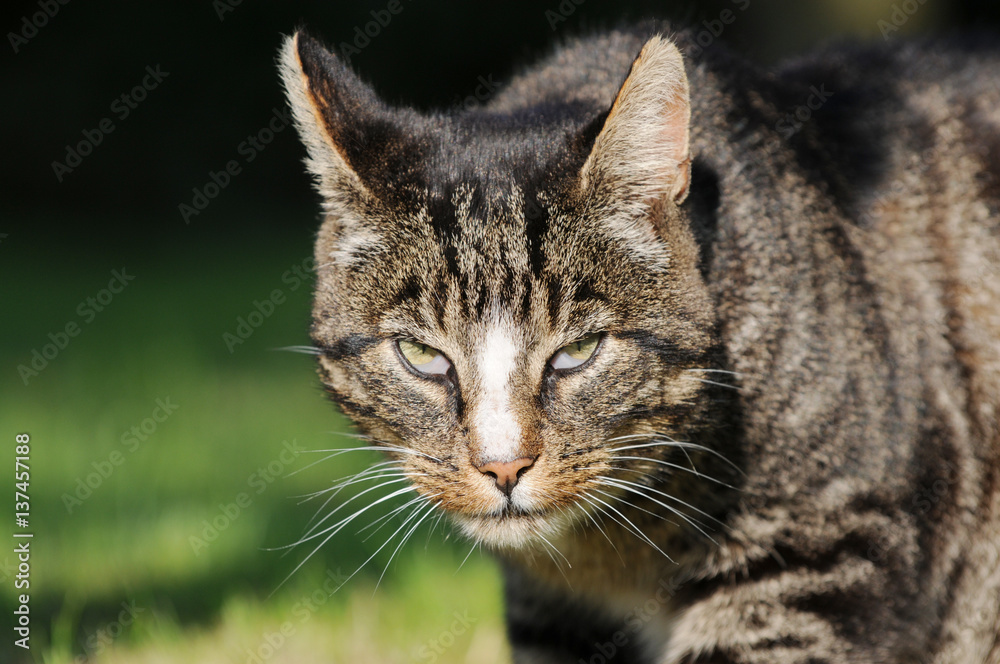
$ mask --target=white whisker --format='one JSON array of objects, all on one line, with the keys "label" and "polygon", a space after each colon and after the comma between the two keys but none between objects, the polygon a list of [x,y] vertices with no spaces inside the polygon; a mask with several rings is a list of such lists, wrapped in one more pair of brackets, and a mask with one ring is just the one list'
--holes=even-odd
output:
[{"label": "white whisker", "polygon": [[600,519],[600,513],[594,514],[588,512],[584,506],[578,503],[574,503],[574,506],[580,509],[581,513],[591,522],[604,537],[618,556],[623,566],[626,566],[625,561],[618,549],[607,533],[598,519]]},{"label": "white whisker", "polygon": [[[362,480],[373,476],[377,476],[381,473],[385,472],[396,471],[402,472],[402,462],[398,460],[392,460],[375,464],[364,469],[355,474],[349,475],[329,487],[306,494],[299,495],[294,497],[303,499],[299,504],[305,503],[329,492],[336,491],[353,483],[357,480]],[[390,466],[398,466],[398,468],[393,468]]]},{"label": "white whisker", "polygon": [[319,348],[309,345],[291,345],[293,346],[278,347],[269,349],[273,351],[282,351],[306,354],[319,356],[323,354],[323,350]]},{"label": "white whisker", "polygon": [[[271,594],[275,593],[333,537],[349,523],[368,510],[385,501],[386,501],[413,489],[409,486],[395,491],[388,495],[383,497],[376,501],[365,506],[340,522],[315,535],[301,539],[297,542],[283,547],[276,547],[268,550],[280,549],[293,547],[325,534],[326,536],[303,560],[298,563],[292,571],[288,574]],[[385,545],[384,543],[376,552],[380,551]],[[358,572],[356,571],[347,580],[353,577]]]},{"label": "white whisker", "polygon": [[703,525],[698,520],[683,513],[676,508],[640,491],[637,487],[648,490],[679,502],[712,520],[717,521],[715,518],[663,492],[641,485],[634,483],[620,484],[607,478],[599,483],[609,486],[624,490],[651,501],[663,507],[672,513],[678,516],[697,530],[701,534],[718,546],[718,542],[707,533],[702,527]]},{"label": "white whisker", "polygon": [[749,375],[743,373],[726,370],[714,369],[687,369],[683,371],[690,372],[722,373],[737,376],[742,376]]},{"label": "white whisker", "polygon": [[[613,453],[635,449],[658,447],[666,447],[687,448],[708,453],[720,459],[742,474],[742,470],[738,466],[716,450],[698,444],[668,439],[661,439],[654,442],[611,448],[606,451]],[[651,433],[648,437],[654,437]]]},{"label": "white whisker", "polygon": [[[419,517],[409,531],[406,532],[393,552],[390,556],[389,560],[386,565],[375,586],[376,593],[383,578],[396,555],[403,546],[420,525],[434,510],[434,504],[429,502],[429,498],[432,498],[440,494],[436,494],[428,498],[427,509],[423,515]],[[422,508],[418,507],[414,509],[414,515]],[[392,534],[394,538],[396,533]]]},{"label": "white whisker", "polygon": [[454,574],[457,575],[471,555],[476,549],[481,547],[481,542],[477,540],[474,541],[472,546],[456,570]]},{"label": "white whisker", "polygon": [[[725,487],[736,490],[729,484],[710,476],[683,466],[662,460],[648,457],[634,456],[611,456],[611,460],[635,460],[651,462],[678,470],[694,474],[694,475]],[[642,472],[634,469],[621,468],[618,470],[631,470],[634,472]]]},{"label": "white whisker", "polygon": [[723,383],[700,378],[694,376],[688,375],[686,377],[700,382],[705,384],[712,385],[734,390],[738,392],[742,391],[742,388],[738,386]]},{"label": "white whisker", "polygon": [[356,494],[327,514],[318,522],[297,542],[289,546],[293,547],[319,536],[334,528],[338,531],[345,525],[365,511],[386,500],[406,492],[413,490],[412,486],[407,486],[364,506],[358,511],[337,524],[315,534],[316,529],[320,527],[324,522],[355,499],[365,494],[382,488],[389,485],[410,481],[405,478],[388,481],[360,492]]},{"label": "white whisker", "polygon": [[[618,510],[598,497],[590,495],[585,499],[592,499],[601,503],[621,517],[628,525],[633,533],[634,533],[646,542],[671,562],[675,562],[672,558],[660,549],[653,541]],[[613,516],[612,518],[617,521]],[[621,525],[625,526],[619,522]]]},{"label": "white whisker", "polygon": [[567,567],[572,568],[572,565],[566,557],[556,546],[543,535],[540,532],[535,534],[550,547],[557,554],[566,562]]},{"label": "white whisker", "polygon": [[383,516],[360,529],[357,533],[359,535],[369,529],[375,528],[376,529],[361,541],[366,542],[373,536],[393,517],[409,507],[426,499],[420,495],[418,496],[395,508]]}]

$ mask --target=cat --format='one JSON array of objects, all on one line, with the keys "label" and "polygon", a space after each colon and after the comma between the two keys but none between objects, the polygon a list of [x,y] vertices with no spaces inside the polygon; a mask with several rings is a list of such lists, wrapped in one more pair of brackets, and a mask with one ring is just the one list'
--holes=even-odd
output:
[{"label": "cat", "polygon": [[504,572],[508,634],[516,662],[778,663],[861,662],[1000,663],[1000,56],[988,38],[979,44],[930,42],[834,46],[765,72],[719,46],[701,49],[686,31],[642,26],[571,39],[478,106],[428,113],[390,106],[322,44],[302,31],[286,39],[279,59],[283,82],[325,211],[316,246],[317,277],[312,332],[322,384],[386,458],[368,477],[406,477],[417,492],[406,528],[444,511],[468,537],[495,552]]}]

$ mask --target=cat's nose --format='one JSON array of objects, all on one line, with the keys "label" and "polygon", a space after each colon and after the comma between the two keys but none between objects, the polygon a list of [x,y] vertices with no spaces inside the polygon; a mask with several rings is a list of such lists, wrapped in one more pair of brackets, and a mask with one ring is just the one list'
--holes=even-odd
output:
[{"label": "cat's nose", "polygon": [[509,497],[520,478],[533,464],[537,457],[521,457],[509,462],[492,461],[476,467],[482,473],[493,478],[498,489]]}]

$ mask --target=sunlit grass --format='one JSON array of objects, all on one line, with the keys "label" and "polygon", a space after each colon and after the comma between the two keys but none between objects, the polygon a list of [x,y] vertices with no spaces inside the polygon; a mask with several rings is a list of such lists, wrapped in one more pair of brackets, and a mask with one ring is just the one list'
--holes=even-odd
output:
[{"label": "sunlit grass", "polygon": [[[91,662],[284,662],[300,664],[338,662],[426,662],[490,664],[509,660],[500,614],[499,582],[492,567],[473,559],[462,569],[460,581],[453,572],[459,561],[444,555],[451,568],[441,562],[409,558],[401,568],[396,581],[375,591],[371,578],[348,586],[331,596],[326,593],[321,576],[296,583],[280,595],[267,600],[244,594],[231,595],[213,619],[196,625],[182,625],[176,616],[161,610],[136,611],[136,621],[120,634],[112,622],[101,625],[89,635]],[[68,647],[59,643],[49,651],[48,661],[56,664],[73,661]]]},{"label": "sunlit grass", "polygon": [[[281,276],[309,253],[305,237],[301,247],[259,246],[251,256],[245,249],[226,256],[188,256],[181,270],[168,253],[132,259],[133,281],[25,386],[15,370],[70,321],[79,321],[77,303],[106,284],[108,271],[125,261],[94,257],[84,270],[52,259],[29,291],[16,291],[7,301],[12,319],[22,323],[0,329],[0,434],[11,439],[17,431],[31,434],[32,650],[28,658],[7,639],[0,645],[0,661],[68,662],[83,654],[98,662],[247,662],[251,652],[268,662],[504,662],[499,581],[492,564],[476,555],[456,573],[469,545],[443,541],[441,528],[429,538],[422,529],[398,555],[376,592],[374,586],[396,545],[387,547],[336,593],[304,615],[299,601],[319,591],[328,570],[344,579],[374,553],[394,527],[366,541],[355,532],[370,521],[363,518],[329,542],[283,585],[283,581],[312,550],[311,542],[284,555],[281,548],[301,536],[318,503],[299,499],[380,458],[369,453],[343,455],[305,468],[324,455],[293,452],[355,445],[341,434],[351,429],[320,391],[310,357],[272,350],[276,347],[308,343],[309,286],[292,289]],[[286,300],[231,353],[222,336],[274,289],[282,289]],[[0,604],[11,607],[17,592],[7,571],[0,573]],[[8,268],[30,270],[42,257],[18,256]],[[119,624],[120,613],[131,605],[141,609],[127,627]],[[471,622],[459,634],[451,633],[456,613]],[[0,486],[6,504],[13,504],[13,486]],[[12,554],[0,554],[0,565],[9,570]]]}]

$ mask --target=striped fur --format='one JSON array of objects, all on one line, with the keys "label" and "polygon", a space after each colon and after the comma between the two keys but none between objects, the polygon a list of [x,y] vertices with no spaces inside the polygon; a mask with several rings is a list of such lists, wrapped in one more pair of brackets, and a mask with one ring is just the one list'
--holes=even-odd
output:
[{"label": "striped fur", "polygon": [[[1000,664],[1000,110],[997,48],[930,44],[835,48],[765,74],[717,48],[694,53],[687,34],[649,38],[638,30],[607,33],[567,43],[480,108],[429,114],[389,107],[318,42],[301,33],[287,40],[281,56],[284,83],[326,211],[316,248],[318,278],[312,331],[324,386],[347,413],[397,460],[428,503],[448,513],[469,537],[495,550],[506,570],[509,632],[518,662],[637,661],[668,663],[914,662]],[[399,339],[414,339],[444,353],[451,365],[446,375],[425,375],[402,359]],[[594,332],[604,335],[595,354],[577,369],[554,370],[549,362],[564,347]],[[808,95],[812,85],[833,92],[792,137],[780,132],[782,118]],[[481,467],[532,459],[507,496]]]}]

